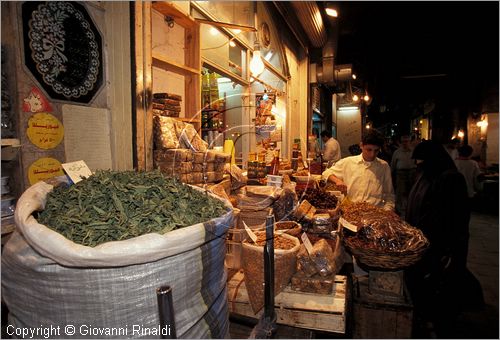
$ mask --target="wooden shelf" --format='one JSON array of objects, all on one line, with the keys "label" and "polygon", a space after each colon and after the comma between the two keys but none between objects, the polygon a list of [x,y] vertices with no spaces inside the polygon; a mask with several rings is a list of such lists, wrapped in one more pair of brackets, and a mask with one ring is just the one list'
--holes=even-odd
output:
[{"label": "wooden shelf", "polygon": [[190,123],[201,123],[201,120],[199,119],[190,118],[180,117],[170,117],[180,121]]},{"label": "wooden shelf", "polygon": [[1,146],[9,146],[20,147],[20,140],[15,138],[2,138],[1,141]]},{"label": "wooden shelf", "polygon": [[190,16],[186,15],[179,7],[172,2],[156,1],[152,3],[152,8],[160,13],[165,16],[171,17],[178,24],[184,27],[190,27],[198,25],[194,19]]},{"label": "wooden shelf", "polygon": [[153,62],[153,66],[173,71],[173,72],[185,75],[199,75],[201,72],[201,70],[197,69],[184,65],[178,63],[173,61],[158,53],[153,52],[152,55]]}]

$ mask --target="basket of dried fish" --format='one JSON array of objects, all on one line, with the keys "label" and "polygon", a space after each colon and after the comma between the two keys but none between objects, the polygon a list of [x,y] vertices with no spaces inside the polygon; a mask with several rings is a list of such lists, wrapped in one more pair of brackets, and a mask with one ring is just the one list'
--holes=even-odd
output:
[{"label": "basket of dried fish", "polygon": [[429,246],[429,242],[420,229],[411,226],[394,213],[377,207],[363,201],[362,203],[350,203],[342,206],[342,216],[339,221],[342,226],[343,241],[346,248],[360,263],[373,269],[384,270],[399,270],[410,266],[419,261]]}]

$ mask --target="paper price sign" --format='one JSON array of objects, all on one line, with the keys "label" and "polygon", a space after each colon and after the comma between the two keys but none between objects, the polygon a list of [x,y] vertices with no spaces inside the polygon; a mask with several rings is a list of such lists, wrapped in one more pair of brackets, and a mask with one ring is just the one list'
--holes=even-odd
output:
[{"label": "paper price sign", "polygon": [[63,169],[70,178],[75,184],[82,180],[82,179],[87,178],[93,174],[86,164],[83,160],[72,162],[62,164]]},{"label": "paper price sign", "polygon": [[301,238],[302,241],[308,253],[309,254],[313,253],[312,252],[313,247],[306,233],[302,233]]},{"label": "paper price sign", "polygon": [[244,226],[247,233],[254,243],[256,243],[257,239],[257,237],[253,231],[248,227],[244,221],[243,222]]},{"label": "paper price sign", "polygon": [[349,222],[341,217],[339,219],[339,223],[344,227],[354,232],[357,232],[359,227]]}]

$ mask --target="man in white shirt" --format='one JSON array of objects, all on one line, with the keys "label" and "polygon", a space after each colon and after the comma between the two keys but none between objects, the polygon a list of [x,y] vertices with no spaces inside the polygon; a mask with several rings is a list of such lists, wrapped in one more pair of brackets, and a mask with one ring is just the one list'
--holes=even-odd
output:
[{"label": "man in white shirt", "polygon": [[406,207],[409,193],[414,182],[416,173],[416,165],[414,159],[412,159],[412,149],[410,146],[410,136],[402,136],[400,146],[393,154],[391,162],[391,168],[396,195],[396,211],[401,216],[405,216]]},{"label": "man in white shirt", "polygon": [[341,157],[341,153],[340,146],[337,140],[333,138],[330,132],[325,130],[321,133],[321,137],[324,144],[323,153],[323,161],[328,163],[326,167],[330,167],[336,163]]},{"label": "man in white shirt", "polygon": [[455,161],[458,171],[464,176],[466,181],[468,194],[469,198],[473,198],[480,189],[480,185],[478,177],[481,173],[479,166],[476,161],[470,159],[473,151],[472,147],[468,145],[465,145],[458,148],[458,152],[459,156]]},{"label": "man in white shirt", "polygon": [[395,200],[390,167],[387,162],[376,157],[384,142],[384,138],[374,130],[364,136],[360,145],[362,152],[360,155],[352,156],[341,159],[333,166],[325,170],[322,175],[323,179],[332,182],[342,191],[347,194],[347,198],[354,202],[361,202],[365,201],[388,210],[394,210],[395,204]]},{"label": "man in white shirt", "polygon": [[449,143],[444,146],[446,150],[454,162],[458,157],[458,149],[460,146],[460,139],[456,138],[453,138]]}]

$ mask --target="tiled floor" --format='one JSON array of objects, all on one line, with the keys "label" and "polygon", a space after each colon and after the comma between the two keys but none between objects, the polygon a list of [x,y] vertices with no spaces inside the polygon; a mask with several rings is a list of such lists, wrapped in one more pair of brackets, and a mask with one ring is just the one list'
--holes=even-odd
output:
[{"label": "tiled floor", "polygon": [[483,290],[484,299],[486,304],[484,310],[465,312],[459,317],[454,333],[449,337],[464,338],[499,338],[499,221],[498,214],[494,215],[473,213],[471,217],[470,228],[468,267],[480,282]]}]

